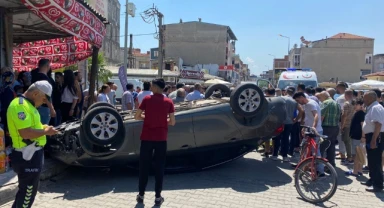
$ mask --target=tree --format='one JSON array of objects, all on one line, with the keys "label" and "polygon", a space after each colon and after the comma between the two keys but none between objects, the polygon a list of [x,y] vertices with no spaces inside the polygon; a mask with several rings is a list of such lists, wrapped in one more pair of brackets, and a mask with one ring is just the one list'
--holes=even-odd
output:
[{"label": "tree", "polygon": [[[105,68],[106,66],[105,59],[102,52],[101,51],[98,55],[98,61],[97,59],[99,69],[98,71],[98,75],[97,88],[99,88],[99,81],[103,83],[103,84],[108,82],[109,80],[113,75],[111,71]],[[89,58],[88,59],[88,71],[92,70],[91,69],[92,64],[92,57],[91,57]]]}]

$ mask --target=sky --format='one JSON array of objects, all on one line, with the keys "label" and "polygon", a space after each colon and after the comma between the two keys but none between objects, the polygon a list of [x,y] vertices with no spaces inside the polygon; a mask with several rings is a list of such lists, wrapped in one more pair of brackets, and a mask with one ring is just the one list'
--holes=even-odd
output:
[{"label": "sky", "polygon": [[[332,36],[339,33],[349,33],[375,39],[374,54],[384,53],[384,30],[382,18],[382,13],[384,6],[384,0],[339,0],[335,1],[327,0],[318,1],[298,0],[235,0],[134,0],[130,1],[136,5],[136,17],[129,16],[128,34],[133,34],[133,47],[146,51],[158,46],[158,40],[152,35],[139,35],[154,33],[156,29],[154,24],[146,24],[139,14],[154,5],[164,14],[164,24],[178,23],[182,18],[183,22],[196,21],[200,18],[204,22],[230,26],[237,38],[236,47],[236,53],[240,55],[243,62],[248,63],[252,73],[257,75],[273,67],[273,57],[267,54],[271,54],[278,58],[283,58],[288,52],[288,39],[280,37],[279,33],[290,38],[290,46],[296,43],[300,46],[300,37],[304,36],[306,40],[313,41]],[[120,45],[124,47],[125,13],[125,0],[119,0],[121,6],[120,37]]]}]

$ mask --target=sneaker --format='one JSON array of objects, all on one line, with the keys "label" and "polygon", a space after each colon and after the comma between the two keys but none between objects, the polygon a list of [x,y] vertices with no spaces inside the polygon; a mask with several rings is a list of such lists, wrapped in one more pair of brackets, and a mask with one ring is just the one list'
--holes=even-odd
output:
[{"label": "sneaker", "polygon": [[363,172],[369,172],[369,168],[366,166],[363,167]]},{"label": "sneaker", "polygon": [[290,162],[290,159],[287,157],[283,157],[283,162]]},{"label": "sneaker", "polygon": [[272,156],[269,158],[275,161],[278,161],[279,160],[278,156]]},{"label": "sneaker", "polygon": [[142,196],[138,194],[136,198],[137,203],[143,203],[144,200],[144,196]]},{"label": "sneaker", "polygon": [[162,206],[160,205],[164,202],[164,198],[163,197],[159,197],[155,199],[155,206]]}]

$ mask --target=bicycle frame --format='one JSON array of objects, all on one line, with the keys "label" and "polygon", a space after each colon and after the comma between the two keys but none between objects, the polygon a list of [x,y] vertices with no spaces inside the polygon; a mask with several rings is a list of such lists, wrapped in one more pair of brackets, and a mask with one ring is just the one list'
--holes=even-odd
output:
[{"label": "bicycle frame", "polygon": [[305,152],[301,152],[300,159],[299,163],[298,164],[295,169],[295,173],[298,167],[300,167],[300,164],[304,162],[304,161],[311,160],[311,167],[310,165],[311,171],[311,178],[313,179],[317,178],[315,163],[315,159],[318,158],[323,160],[327,162],[328,161],[324,158],[317,156],[317,154],[319,146],[316,142],[314,138],[311,136],[306,135],[304,139],[303,137],[302,145],[305,145],[303,149],[302,147],[302,151],[304,150]]}]

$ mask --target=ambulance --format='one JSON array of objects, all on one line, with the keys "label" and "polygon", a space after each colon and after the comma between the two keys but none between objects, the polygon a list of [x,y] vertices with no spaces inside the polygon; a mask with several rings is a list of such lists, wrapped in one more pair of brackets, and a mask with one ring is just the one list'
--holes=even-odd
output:
[{"label": "ambulance", "polygon": [[280,76],[278,82],[277,87],[281,89],[285,89],[287,87],[294,87],[296,88],[298,84],[303,84],[307,87],[318,87],[318,82],[316,73],[309,68],[298,69],[294,68],[287,68],[286,71],[283,71]]}]

